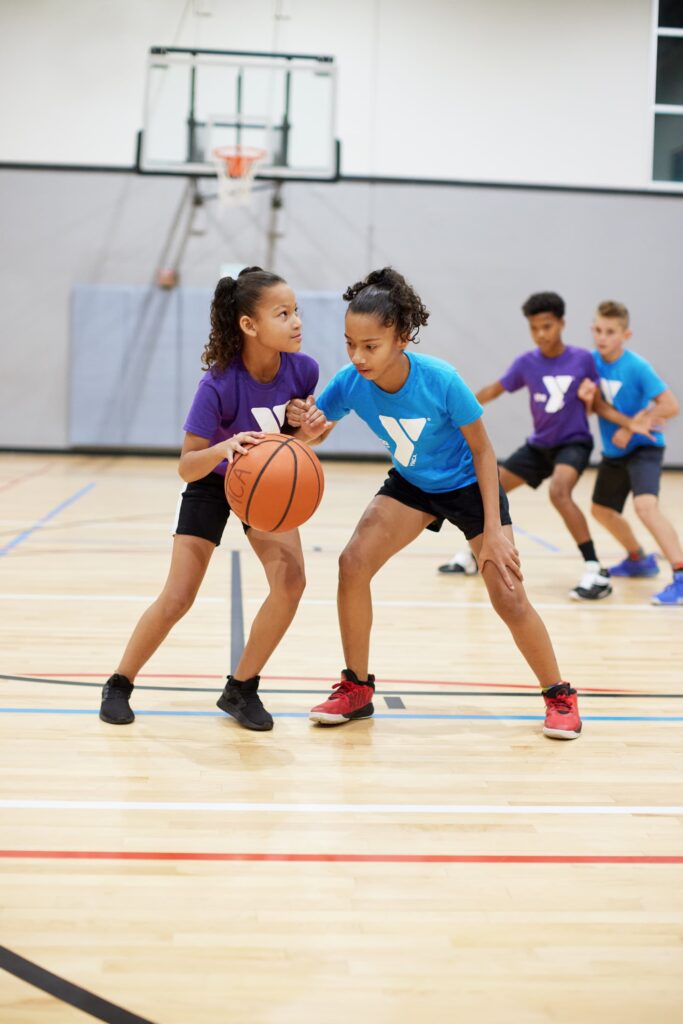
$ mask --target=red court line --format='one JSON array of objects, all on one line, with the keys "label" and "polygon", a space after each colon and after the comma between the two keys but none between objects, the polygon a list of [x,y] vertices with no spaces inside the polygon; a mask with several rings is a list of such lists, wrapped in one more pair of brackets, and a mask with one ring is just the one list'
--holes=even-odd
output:
[{"label": "red court line", "polygon": [[320,853],[230,853],[151,851],[118,851],[0,850],[1,859],[103,860],[149,861],[247,862],[360,863],[414,863],[553,864],[683,864],[683,855],[520,855],[504,854],[496,855],[474,854],[462,855],[440,854],[342,854]]},{"label": "red court line", "polygon": [[[461,681],[438,681],[419,679],[395,679],[383,677],[378,684],[380,687],[386,684],[395,685],[455,686],[480,687],[502,689],[526,689],[532,692],[538,692],[539,688],[537,684],[528,684]],[[197,679],[222,680],[224,675],[193,673],[139,673],[137,678],[174,679]],[[103,678],[103,672],[62,672],[23,672],[18,675],[28,675],[38,678],[63,678],[67,676],[71,678]],[[265,675],[261,677],[262,682],[276,681],[291,682],[332,682],[332,675],[317,677],[300,675],[291,676],[275,676]],[[579,692],[639,694],[646,696],[652,691],[633,689],[578,686]]]},{"label": "red court line", "polygon": [[49,468],[49,464],[46,464],[19,477],[11,479],[0,484],[0,491],[7,490],[29,478],[36,476],[44,472]]}]

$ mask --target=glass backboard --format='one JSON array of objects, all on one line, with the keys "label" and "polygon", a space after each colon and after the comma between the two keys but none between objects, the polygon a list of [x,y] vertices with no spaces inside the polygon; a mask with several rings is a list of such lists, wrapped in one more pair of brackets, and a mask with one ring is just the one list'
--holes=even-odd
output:
[{"label": "glass backboard", "polygon": [[137,165],[140,173],[212,174],[215,163],[212,152],[217,148],[236,145],[266,150],[256,174],[266,178],[333,180],[338,176],[338,147],[335,137],[336,71],[333,57],[322,56],[154,47],[149,52],[142,132],[140,136]]}]

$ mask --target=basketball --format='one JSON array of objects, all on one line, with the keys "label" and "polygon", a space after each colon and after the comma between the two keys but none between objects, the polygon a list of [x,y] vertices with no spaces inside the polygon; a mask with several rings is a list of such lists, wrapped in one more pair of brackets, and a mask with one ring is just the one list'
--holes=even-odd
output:
[{"label": "basketball", "polygon": [[236,455],[226,474],[225,488],[227,500],[234,511],[245,524],[262,531],[274,533],[292,530],[306,522],[319,506],[324,491],[324,479],[321,465],[317,457],[309,447],[292,437],[280,434],[267,434],[243,455]]}]

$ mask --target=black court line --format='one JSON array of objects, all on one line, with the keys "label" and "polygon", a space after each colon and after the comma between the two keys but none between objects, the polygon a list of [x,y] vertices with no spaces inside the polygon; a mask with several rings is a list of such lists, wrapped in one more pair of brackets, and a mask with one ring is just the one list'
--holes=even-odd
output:
[{"label": "black court line", "polygon": [[240,552],[234,549],[231,553],[231,673],[235,670],[241,658],[244,648],[244,624],[242,595],[241,572]]},{"label": "black court line", "polygon": [[[480,691],[443,690],[435,691],[422,690],[408,691],[403,689],[399,691],[383,690],[378,691],[378,696],[457,697],[507,697],[520,698],[525,697],[537,699],[540,691],[496,691],[492,690]],[[578,689],[582,700],[590,699],[683,699],[683,693],[616,693],[612,692],[598,693],[583,693]],[[101,689],[103,682],[94,682],[54,679],[0,674],[0,680],[36,683],[50,685],[83,687]],[[136,691],[180,692],[191,693],[215,693],[221,691],[221,684],[218,680],[215,687],[198,686],[194,687],[168,686],[142,684],[134,686]],[[327,686],[318,689],[290,688],[268,688],[258,687],[261,694],[314,695],[327,692]]]},{"label": "black court line", "polygon": [[154,1024],[149,1019],[130,1012],[54,974],[0,945],[0,967],[9,973],[59,1000],[80,1010],[99,1020],[112,1024]]}]

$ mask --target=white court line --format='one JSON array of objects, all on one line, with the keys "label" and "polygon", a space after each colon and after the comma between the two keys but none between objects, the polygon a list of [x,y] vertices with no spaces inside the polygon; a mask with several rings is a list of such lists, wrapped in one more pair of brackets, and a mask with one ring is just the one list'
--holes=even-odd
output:
[{"label": "white court line", "polygon": [[[373,607],[439,608],[466,609],[476,608],[493,610],[490,601],[449,601],[405,599],[385,600],[373,598]],[[672,609],[648,604],[629,604],[605,603],[604,598],[600,603],[590,602],[591,613],[595,614],[597,610],[628,612],[653,612],[659,614]],[[586,609],[586,603],[568,600],[561,602],[532,602],[535,609],[564,611],[571,610]],[[320,606],[337,605],[336,599],[310,599],[304,598],[299,605]],[[261,603],[261,598],[247,598],[245,603]]]},{"label": "white court line", "polygon": [[[130,594],[108,595],[50,593],[31,594],[0,592],[0,601],[42,601],[131,602],[140,601],[149,603],[156,600],[159,595],[134,595]],[[437,608],[452,609],[472,609],[476,608],[493,610],[489,601],[480,601],[394,600],[373,599],[373,607]],[[646,604],[628,604],[608,603],[603,600],[598,604],[590,603],[591,614],[595,615],[598,611],[625,612],[649,612],[661,616],[673,610],[675,614],[681,615],[680,610]],[[567,602],[532,602],[535,608],[541,610],[585,610],[587,605],[567,599]],[[304,599],[299,603],[303,606],[336,606],[336,599]],[[194,603],[221,603],[228,600],[227,590],[225,597],[197,597]],[[262,604],[263,597],[249,597],[244,601],[248,604]]]},{"label": "white court line", "polygon": [[1,799],[0,809],[84,810],[163,811],[238,813],[343,814],[452,815],[618,815],[683,816],[683,806],[664,806],[642,805],[625,806],[611,805],[533,805],[415,804],[349,804],[293,803],[215,802],[109,801],[25,799]]},{"label": "white court line", "polygon": [[[45,594],[0,593],[0,601],[76,601],[99,602],[134,602],[138,601],[148,603],[156,601],[159,595],[134,595],[130,594],[110,595],[76,594],[53,593]],[[225,603],[228,598],[227,592],[224,597],[195,597],[195,603]]]}]

